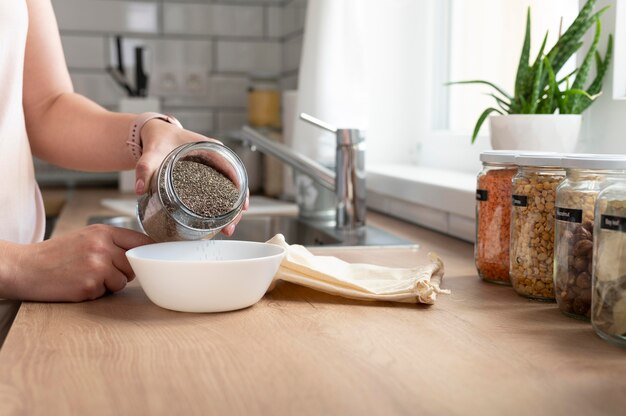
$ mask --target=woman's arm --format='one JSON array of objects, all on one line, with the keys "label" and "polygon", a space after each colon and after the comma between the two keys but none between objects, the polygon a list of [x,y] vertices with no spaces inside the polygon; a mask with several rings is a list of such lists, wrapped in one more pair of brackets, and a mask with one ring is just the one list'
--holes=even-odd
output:
[{"label": "woman's arm", "polygon": [[29,27],[25,54],[24,75],[24,93],[23,102],[29,139],[34,155],[57,165],[71,169],[95,171],[107,171],[131,169],[136,165],[125,144],[134,115],[110,112],[84,97],[74,93],[64,57],[55,17],[50,0],[27,0],[29,15]]},{"label": "woman's arm", "polygon": [[[136,168],[136,194],[143,194],[147,189],[151,176],[165,156],[175,148],[186,143],[205,140],[214,140],[157,119],[147,122],[140,133],[144,152],[139,160],[135,161],[126,145],[131,125],[137,115],[110,112],[84,97],[74,93],[64,57],[56,21],[50,0],[27,0],[29,12],[29,24],[24,67],[24,92],[23,103],[29,140],[34,155],[59,166],[76,170],[93,171],[114,171]],[[227,235],[232,234],[241,215],[221,232]],[[243,210],[249,206],[247,199]]]}]

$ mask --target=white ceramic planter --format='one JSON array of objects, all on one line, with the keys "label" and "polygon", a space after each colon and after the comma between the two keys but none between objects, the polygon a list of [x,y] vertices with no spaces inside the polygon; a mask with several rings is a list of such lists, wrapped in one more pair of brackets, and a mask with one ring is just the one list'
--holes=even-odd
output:
[{"label": "white ceramic planter", "polygon": [[581,127],[582,115],[560,115],[552,114],[548,115],[542,114],[536,115],[515,114],[490,117],[490,132],[492,148],[496,150],[519,150],[542,151],[552,151],[566,153],[571,153],[575,151]]}]

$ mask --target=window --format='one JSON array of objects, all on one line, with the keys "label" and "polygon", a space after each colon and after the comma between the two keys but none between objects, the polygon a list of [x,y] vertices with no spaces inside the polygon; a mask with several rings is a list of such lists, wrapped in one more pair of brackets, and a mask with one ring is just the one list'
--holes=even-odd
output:
[{"label": "window", "polygon": [[[451,80],[485,79],[493,82],[512,94],[515,76],[524,38],[527,8],[531,9],[531,61],[535,60],[545,34],[548,30],[546,52],[554,45],[560,31],[564,31],[576,17],[579,6],[577,0],[537,0],[515,1],[487,0],[450,0],[449,76]],[[486,86],[463,85],[448,87],[448,122],[446,128],[453,131],[466,133],[472,131],[477,118],[484,109],[495,104],[492,98],[484,93],[492,91]],[[573,57],[560,72],[564,76],[576,67]],[[439,91],[443,96],[447,92]]]},{"label": "window", "polygon": [[[478,115],[494,101],[484,93],[490,92],[489,87],[462,85],[448,87],[443,84],[452,80],[486,79],[513,93],[514,80],[524,37],[527,7],[531,5],[531,60],[535,58],[546,31],[550,32],[546,45],[551,48],[558,34],[562,19],[563,31],[573,21],[579,10],[578,0],[537,0],[515,1],[489,0],[390,0],[383,7],[372,1],[367,3],[369,8],[367,45],[370,61],[366,63],[370,76],[370,127],[368,133],[368,200],[372,206],[400,217],[469,240],[473,239],[475,175],[480,166],[478,156],[481,151],[491,148],[485,130],[475,145],[469,142]],[[561,74],[573,68],[575,62],[569,62]]]},{"label": "window", "polygon": [[[558,35],[562,19],[563,31],[578,14],[578,0],[538,0],[516,1],[488,0],[433,0],[423,1],[393,0],[378,8],[374,2],[368,2],[366,17],[370,30],[367,36],[367,69],[370,73],[370,101],[375,104],[371,108],[368,146],[372,148],[368,163],[386,162],[405,163],[471,172],[475,172],[478,166],[478,153],[490,146],[485,136],[475,145],[470,145],[470,137],[477,117],[485,108],[494,104],[493,99],[484,93],[491,92],[488,87],[468,85],[444,86],[446,82],[453,80],[484,79],[494,82],[512,93],[517,66],[524,36],[527,7],[531,7],[532,47],[530,53],[536,55],[545,33],[549,32],[547,46],[551,47]],[[573,69],[575,62],[569,62],[561,73]]]}]

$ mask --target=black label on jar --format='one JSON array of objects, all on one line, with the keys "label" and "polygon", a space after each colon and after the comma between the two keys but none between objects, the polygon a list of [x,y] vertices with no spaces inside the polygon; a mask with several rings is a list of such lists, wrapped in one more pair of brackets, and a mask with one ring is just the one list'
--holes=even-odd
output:
[{"label": "black label on jar", "polygon": [[488,199],[488,192],[487,190],[477,189],[476,192],[476,200],[481,201],[487,201]]},{"label": "black label on jar", "polygon": [[581,223],[582,221],[583,212],[582,209],[576,209],[556,207],[556,220],[575,223]]},{"label": "black label on jar", "polygon": [[607,215],[601,215],[601,221],[600,228],[602,229],[626,232],[626,218],[622,217]]},{"label": "black label on jar", "polygon": [[526,207],[528,204],[528,197],[524,195],[512,195],[512,202],[513,206],[518,207]]}]

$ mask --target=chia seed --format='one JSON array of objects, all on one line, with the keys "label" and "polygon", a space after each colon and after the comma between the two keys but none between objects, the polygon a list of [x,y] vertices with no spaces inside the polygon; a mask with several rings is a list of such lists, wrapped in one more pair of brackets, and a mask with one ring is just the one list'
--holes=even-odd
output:
[{"label": "chia seed", "polygon": [[137,215],[143,230],[156,242],[207,239],[212,238],[226,226],[236,219],[243,207],[243,201],[240,197],[241,191],[247,189],[247,176],[241,160],[230,149],[218,144],[207,142],[198,142],[183,145],[171,152],[163,161],[151,180],[148,192],[138,200]]},{"label": "chia seed", "polygon": [[179,198],[186,208],[199,215],[206,217],[217,217],[225,214],[232,210],[239,197],[239,191],[232,181],[221,173],[209,166],[193,161],[181,160],[173,167],[172,180],[172,185]]}]

